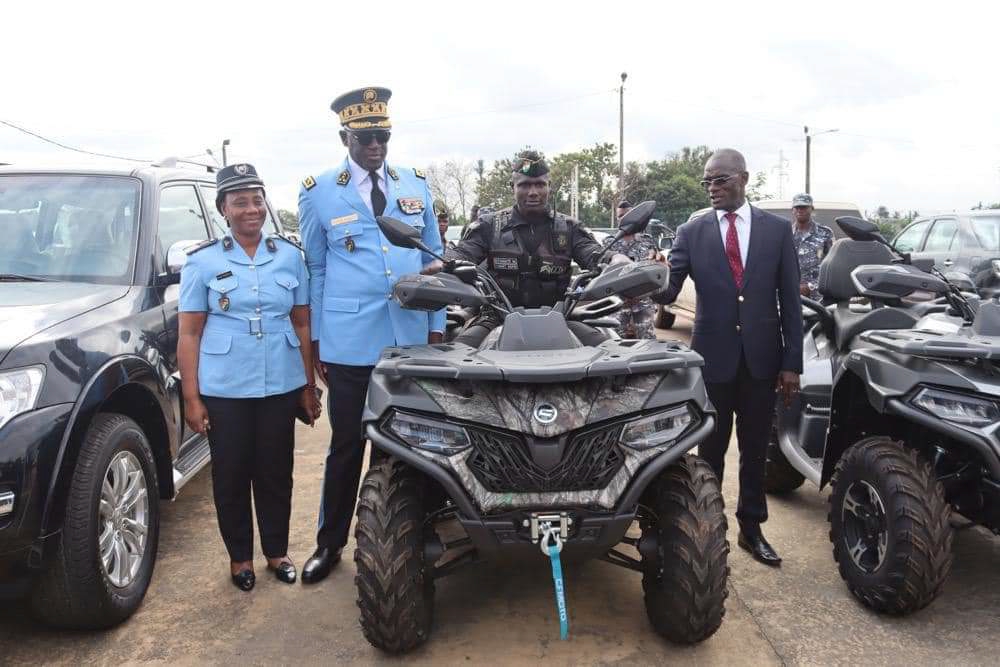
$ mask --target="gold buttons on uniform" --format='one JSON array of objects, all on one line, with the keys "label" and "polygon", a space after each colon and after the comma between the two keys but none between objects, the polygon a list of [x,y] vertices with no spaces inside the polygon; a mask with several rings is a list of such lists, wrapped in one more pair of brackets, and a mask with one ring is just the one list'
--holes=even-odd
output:
[{"label": "gold buttons on uniform", "polygon": [[743,295],[739,295],[738,297],[738,301],[742,303],[743,301],[744,303],[744,297]]},{"label": "gold buttons on uniform", "polygon": [[383,253],[387,253],[389,249],[388,248],[387,246],[382,246],[382,249]]},{"label": "gold buttons on uniform", "polygon": [[736,331],[739,332],[741,331],[741,327],[740,325],[736,325]]},{"label": "gold buttons on uniform", "polygon": [[391,270],[386,269],[388,270],[386,270],[386,274],[387,276],[391,275]]}]

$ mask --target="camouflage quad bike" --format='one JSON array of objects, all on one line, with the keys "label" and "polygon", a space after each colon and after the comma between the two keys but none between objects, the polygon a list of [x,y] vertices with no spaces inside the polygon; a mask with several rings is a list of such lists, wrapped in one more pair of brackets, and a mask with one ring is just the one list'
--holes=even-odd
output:
[{"label": "camouflage quad bike", "polygon": [[[451,304],[496,308],[505,316],[503,329],[477,349],[457,343],[386,349],[371,378],[364,419],[366,434],[375,448],[360,494],[356,532],[356,581],[363,633],[371,644],[390,653],[405,652],[425,642],[431,631],[435,580],[473,562],[516,557],[545,568],[545,548],[563,546],[566,560],[597,558],[642,573],[646,611],[655,631],[673,642],[692,643],[706,639],[721,626],[727,590],[729,548],[720,485],[708,464],[688,452],[713,430],[715,417],[701,377],[701,357],[678,343],[609,339],[597,347],[583,347],[568,329],[567,319],[601,327],[626,298],[649,294],[663,287],[669,269],[656,262],[618,264],[576,276],[565,301],[552,308],[514,309],[489,274],[468,263],[446,262],[443,273],[405,277],[397,283],[393,296],[406,308],[435,310]],[[381,233],[396,246],[421,247],[416,230],[398,220],[379,218]]]}]

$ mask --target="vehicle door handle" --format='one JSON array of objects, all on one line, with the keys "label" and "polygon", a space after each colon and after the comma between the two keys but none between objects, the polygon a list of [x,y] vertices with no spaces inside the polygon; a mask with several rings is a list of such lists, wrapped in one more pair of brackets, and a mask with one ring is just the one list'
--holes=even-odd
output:
[{"label": "vehicle door handle", "polygon": [[945,259],[943,262],[943,266],[949,267],[953,265],[954,264],[953,260],[949,259]]}]

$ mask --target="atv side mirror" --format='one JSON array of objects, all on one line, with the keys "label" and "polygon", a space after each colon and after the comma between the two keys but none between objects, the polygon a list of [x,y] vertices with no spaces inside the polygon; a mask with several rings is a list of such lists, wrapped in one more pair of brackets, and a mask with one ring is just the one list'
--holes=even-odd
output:
[{"label": "atv side mirror", "polygon": [[616,237],[616,241],[624,236],[639,233],[645,230],[651,219],[656,207],[656,203],[653,199],[641,203],[632,208],[620,219],[619,226],[619,231]]},{"label": "atv side mirror", "polygon": [[850,239],[858,241],[875,241],[887,246],[889,245],[878,229],[877,226],[869,221],[857,217],[849,216],[835,217],[835,221]]},{"label": "atv side mirror", "polygon": [[421,248],[423,245],[420,231],[414,227],[394,218],[386,216],[377,216],[376,221],[382,234],[395,246],[409,248]]}]

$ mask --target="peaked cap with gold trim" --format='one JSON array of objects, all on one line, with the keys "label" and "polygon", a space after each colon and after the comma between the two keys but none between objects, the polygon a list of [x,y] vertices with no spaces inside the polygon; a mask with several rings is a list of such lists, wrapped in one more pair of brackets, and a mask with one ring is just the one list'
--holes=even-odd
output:
[{"label": "peaked cap with gold trim", "polygon": [[338,114],[341,123],[344,128],[352,130],[377,129],[388,129],[392,127],[388,115],[387,103],[392,94],[389,89],[380,87],[367,87],[345,93],[337,97],[331,104],[331,109]]}]

